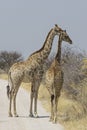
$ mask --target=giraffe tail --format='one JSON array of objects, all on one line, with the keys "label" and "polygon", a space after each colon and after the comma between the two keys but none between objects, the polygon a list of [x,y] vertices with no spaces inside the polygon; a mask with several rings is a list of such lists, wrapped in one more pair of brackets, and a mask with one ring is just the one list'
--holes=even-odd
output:
[{"label": "giraffe tail", "polygon": [[[11,89],[9,84],[5,87],[7,87],[7,94],[8,100],[10,98],[10,94],[11,90],[9,89]],[[11,81],[11,72],[9,72],[8,75],[8,82]]]},{"label": "giraffe tail", "polygon": [[11,86],[7,85],[7,96],[9,99],[10,95],[10,87]]}]

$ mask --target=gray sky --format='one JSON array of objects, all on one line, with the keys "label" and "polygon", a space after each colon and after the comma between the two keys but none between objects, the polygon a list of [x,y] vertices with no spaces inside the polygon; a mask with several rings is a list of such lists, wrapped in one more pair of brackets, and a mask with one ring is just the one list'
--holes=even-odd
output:
[{"label": "gray sky", "polygon": [[[54,24],[57,24],[64,29],[66,29],[68,33],[73,41],[73,46],[75,46],[78,48],[85,49],[83,50],[87,51],[87,6],[87,0],[35,0],[0,0],[0,51],[6,50],[9,51],[15,51],[15,50],[21,53],[26,58],[33,52],[39,49],[40,49],[43,44],[48,33],[53,26],[54,28]],[[57,44],[54,45],[57,46]]]}]

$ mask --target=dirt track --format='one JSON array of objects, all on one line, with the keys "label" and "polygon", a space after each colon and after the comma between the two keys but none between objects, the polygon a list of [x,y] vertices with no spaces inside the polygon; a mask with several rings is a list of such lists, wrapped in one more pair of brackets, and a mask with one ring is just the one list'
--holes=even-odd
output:
[{"label": "dirt track", "polygon": [[29,95],[24,89],[20,88],[17,96],[17,111],[19,115],[19,117],[18,118],[14,117],[8,117],[8,99],[6,93],[6,89],[7,81],[3,80],[0,80],[0,130],[64,130],[62,126],[59,124],[53,124],[50,122],[49,121],[49,113],[46,112],[42,107],[41,103],[39,101],[38,104],[38,110],[39,118],[32,118],[28,117],[29,113],[29,100],[30,96]]}]

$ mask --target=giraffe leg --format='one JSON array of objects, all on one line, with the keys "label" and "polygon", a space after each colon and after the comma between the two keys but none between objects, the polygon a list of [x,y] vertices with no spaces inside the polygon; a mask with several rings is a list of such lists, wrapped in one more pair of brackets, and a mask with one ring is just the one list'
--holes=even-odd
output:
[{"label": "giraffe leg", "polygon": [[18,117],[18,115],[16,111],[16,94],[13,98],[13,102],[14,114],[15,117]]},{"label": "giraffe leg", "polygon": [[10,99],[9,110],[9,117],[12,117],[13,116],[11,111],[12,99],[11,97]]},{"label": "giraffe leg", "polygon": [[34,117],[37,118],[38,117],[37,110],[37,101],[38,95],[38,91],[35,91],[34,96]]},{"label": "giraffe leg", "polygon": [[37,118],[38,116],[37,109],[37,105],[38,93],[39,88],[40,84],[40,80],[36,81],[38,80],[34,80],[37,82],[35,82],[35,86],[34,89],[35,87],[34,100],[34,117]]},{"label": "giraffe leg", "polygon": [[18,117],[18,115],[16,109],[16,98],[19,87],[15,87],[15,89],[13,99],[13,104],[14,116],[17,117]]},{"label": "giraffe leg", "polygon": [[53,123],[56,123],[57,121],[57,108],[58,100],[57,96],[55,96],[54,103],[54,116]]},{"label": "giraffe leg", "polygon": [[13,116],[11,110],[12,103],[13,93],[13,87],[10,92],[10,96],[9,105],[9,117],[12,117]]},{"label": "giraffe leg", "polygon": [[53,104],[54,99],[54,95],[51,95],[51,113],[50,120],[48,121],[53,121],[54,113],[53,108],[54,102]]},{"label": "giraffe leg", "polygon": [[34,94],[33,85],[33,83],[31,87],[30,100],[30,112],[29,116],[32,117],[33,117],[32,106],[33,106],[33,102]]}]

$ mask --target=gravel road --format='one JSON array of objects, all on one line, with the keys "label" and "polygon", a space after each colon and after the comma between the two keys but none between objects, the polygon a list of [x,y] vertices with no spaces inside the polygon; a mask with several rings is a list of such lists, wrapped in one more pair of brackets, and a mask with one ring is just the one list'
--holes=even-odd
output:
[{"label": "gravel road", "polygon": [[50,122],[49,121],[49,113],[46,112],[43,108],[40,102],[38,100],[38,112],[39,118],[31,118],[27,115],[29,115],[29,100],[30,96],[24,89],[20,88],[17,96],[17,111],[19,115],[19,117],[8,117],[8,103],[9,103],[6,93],[6,89],[7,81],[5,80],[0,80],[0,130],[64,130],[64,128],[59,124],[53,124]]}]

